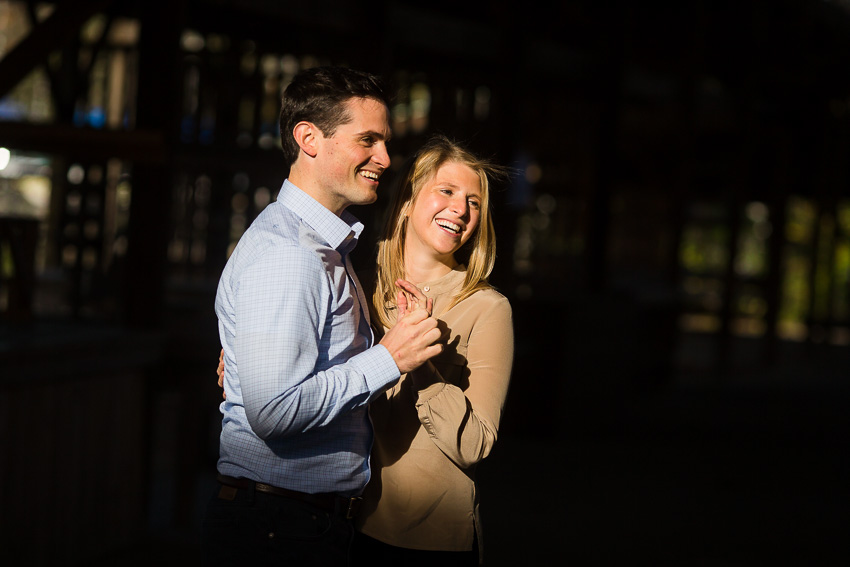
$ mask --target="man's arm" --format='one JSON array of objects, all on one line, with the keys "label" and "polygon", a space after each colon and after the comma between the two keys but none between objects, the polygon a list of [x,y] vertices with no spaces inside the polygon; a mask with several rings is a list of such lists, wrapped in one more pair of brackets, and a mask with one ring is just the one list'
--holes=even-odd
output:
[{"label": "man's arm", "polygon": [[241,275],[235,293],[236,331],[233,344],[242,400],[247,418],[254,432],[263,439],[291,435],[328,424],[338,415],[366,405],[370,399],[398,379],[400,372],[385,347],[374,347],[321,371],[316,372],[317,363],[329,355],[320,343],[332,306],[331,284],[321,260],[310,252],[296,247],[278,247],[266,251]]}]

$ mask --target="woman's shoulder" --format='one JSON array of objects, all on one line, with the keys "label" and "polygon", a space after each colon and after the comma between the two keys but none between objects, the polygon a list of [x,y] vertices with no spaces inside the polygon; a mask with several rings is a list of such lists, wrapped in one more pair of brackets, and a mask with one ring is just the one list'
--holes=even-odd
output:
[{"label": "woman's shoulder", "polygon": [[461,304],[465,304],[466,308],[475,310],[483,313],[497,311],[511,314],[511,304],[507,297],[494,287],[489,287],[477,291],[462,301]]},{"label": "woman's shoulder", "polygon": [[509,303],[508,299],[500,290],[495,287],[490,286],[480,290],[470,297],[480,296],[479,300],[491,302],[504,302]]}]

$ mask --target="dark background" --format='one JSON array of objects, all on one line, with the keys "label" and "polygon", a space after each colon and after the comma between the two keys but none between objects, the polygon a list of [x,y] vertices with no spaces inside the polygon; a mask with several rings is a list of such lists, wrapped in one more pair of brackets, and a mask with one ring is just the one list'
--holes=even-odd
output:
[{"label": "dark background", "polygon": [[[511,301],[515,315],[516,361],[499,442],[479,471],[488,565],[846,565],[848,561],[848,365],[850,361],[848,153],[850,146],[850,5],[843,0],[632,2],[416,2],[402,1],[293,3],[257,0],[87,1],[55,1],[50,16],[32,2],[0,2],[0,29],[27,27],[19,43],[0,47],[0,146],[43,160],[52,193],[48,213],[35,221],[0,207],[0,517],[0,542],[10,565],[146,565],[163,559],[194,563],[200,514],[213,485],[221,400],[214,378],[219,346],[213,304],[217,280],[232,244],[282,183],[287,171],[275,144],[278,95],[292,71],[318,63],[349,65],[383,75],[399,90],[387,191],[404,158],[432,132],[442,131],[516,171],[493,195],[499,254],[492,281]],[[354,211],[368,226],[354,263],[367,271],[387,198],[385,191],[376,205]],[[7,109],[28,102],[33,73],[40,73],[54,111],[46,120]],[[99,97],[118,67],[97,66],[107,60],[122,68],[121,94],[108,104]],[[91,31],[92,22],[138,30],[124,39]],[[103,111],[111,103],[119,118],[104,124]]]}]

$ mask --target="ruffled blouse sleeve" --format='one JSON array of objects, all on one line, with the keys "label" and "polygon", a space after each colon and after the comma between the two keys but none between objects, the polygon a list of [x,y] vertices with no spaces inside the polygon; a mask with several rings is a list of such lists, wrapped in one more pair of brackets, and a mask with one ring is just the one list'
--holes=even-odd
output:
[{"label": "ruffled blouse sleeve", "polygon": [[[462,374],[464,378],[457,384],[445,381],[441,375],[434,376],[431,384],[418,391],[416,406],[419,419],[428,434],[441,451],[461,468],[468,468],[487,456],[494,445],[510,381],[514,352],[514,339],[511,307],[507,299],[500,294],[492,291],[476,293],[454,308],[467,310],[459,319],[462,334],[455,357],[456,361],[463,365]],[[466,345],[465,357],[463,351],[464,338]]]}]

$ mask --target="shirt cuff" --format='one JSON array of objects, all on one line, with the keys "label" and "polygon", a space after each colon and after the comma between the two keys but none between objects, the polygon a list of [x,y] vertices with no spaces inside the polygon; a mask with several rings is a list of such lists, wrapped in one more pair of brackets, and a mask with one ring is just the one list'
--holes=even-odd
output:
[{"label": "shirt cuff", "polygon": [[349,362],[361,370],[369,390],[373,394],[381,392],[400,378],[400,372],[394,360],[384,345],[379,344],[351,358]]}]

